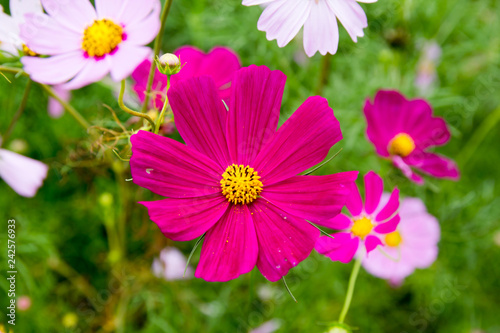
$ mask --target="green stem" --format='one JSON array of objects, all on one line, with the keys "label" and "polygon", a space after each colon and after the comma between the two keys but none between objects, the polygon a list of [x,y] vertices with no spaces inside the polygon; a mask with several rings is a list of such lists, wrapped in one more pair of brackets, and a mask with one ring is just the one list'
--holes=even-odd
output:
[{"label": "green stem", "polygon": [[28,76],[26,72],[25,72],[20,68],[14,68],[10,67],[0,66],[0,72],[4,72],[18,74],[24,75]]},{"label": "green stem", "polygon": [[462,152],[457,159],[462,168],[465,166],[478,147],[481,143],[500,120],[500,106],[498,106],[481,124],[476,130],[465,146],[462,150]]},{"label": "green stem", "polygon": [[87,130],[90,126],[90,125],[86,119],[72,106],[68,103],[60,98],[49,85],[41,84],[40,85],[48,94],[50,96],[58,101],[64,108],[83,128]]},{"label": "green stem", "polygon": [[168,105],[168,98],[166,94],[168,91],[170,87],[170,78],[171,77],[167,76],[167,89],[165,95],[165,100],[162,109],[158,118],[156,121],[155,134],[158,134],[160,127],[163,121],[164,115]]},{"label": "green stem", "polygon": [[351,302],[357,277],[360,269],[361,263],[361,259],[357,259],[354,264],[353,269],[350,276],[347,293],[343,306],[338,322],[343,323],[349,309]]},{"label": "green stem", "polygon": [[316,95],[322,95],[324,88],[328,83],[329,76],[331,67],[331,63],[332,55],[328,53],[322,58],[321,64],[319,82],[318,80],[318,85],[315,92]]},{"label": "green stem", "polygon": [[118,101],[119,103],[120,108],[124,111],[134,116],[140,117],[146,119],[151,125],[152,132],[153,131],[155,131],[155,124],[153,120],[146,114],[134,111],[126,106],[125,105],[123,101],[123,98],[125,90],[125,80],[121,80],[121,87]]},{"label": "green stem", "polygon": [[32,85],[32,80],[30,79],[29,78],[22,98],[21,103],[19,107],[11,121],[3,136],[3,140],[0,143],[0,147],[7,141],[11,134],[15,126],[15,125],[23,113],[26,107],[30,90]]},{"label": "green stem", "polygon": [[[163,34],[164,29],[165,25],[171,6],[173,0],[167,0],[161,14],[161,23],[159,31],[154,44],[154,55],[153,59],[156,59],[159,55]],[[155,71],[155,61],[151,61],[151,65],[145,95],[145,99],[142,108],[141,112],[144,113],[147,111],[150,95],[152,85],[154,77]]]}]

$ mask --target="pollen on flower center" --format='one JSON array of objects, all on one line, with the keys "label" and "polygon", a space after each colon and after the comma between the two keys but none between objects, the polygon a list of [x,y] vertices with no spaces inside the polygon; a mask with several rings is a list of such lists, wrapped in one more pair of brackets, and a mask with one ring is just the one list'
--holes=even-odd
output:
[{"label": "pollen on flower center", "polygon": [[27,45],[23,43],[22,46],[22,50],[24,55],[27,56],[38,56],[40,55],[30,49]]},{"label": "pollen on flower center", "polygon": [[402,157],[405,157],[412,153],[415,148],[415,144],[413,139],[409,135],[405,133],[399,133],[389,142],[388,149],[389,153],[393,155],[398,155]]},{"label": "pollen on flower center", "polygon": [[394,232],[387,234],[385,238],[385,242],[388,246],[393,247],[397,247],[402,242],[402,238],[399,232],[398,231],[394,231]]},{"label": "pollen on flower center", "polygon": [[236,204],[248,204],[254,201],[262,191],[263,185],[257,172],[252,168],[248,166],[238,165],[233,164],[228,166],[223,174],[220,182],[222,190],[222,194],[225,195],[229,202]]},{"label": "pollen on flower center", "polygon": [[114,51],[117,46],[123,41],[123,30],[121,26],[108,19],[101,19],[99,20],[94,20],[93,24],[89,26],[85,29],[82,44],[82,48],[89,57],[101,57]]},{"label": "pollen on flower center", "polygon": [[374,226],[370,219],[363,217],[363,218],[355,220],[354,219],[354,224],[351,229],[352,234],[359,237],[363,239],[370,233]]}]

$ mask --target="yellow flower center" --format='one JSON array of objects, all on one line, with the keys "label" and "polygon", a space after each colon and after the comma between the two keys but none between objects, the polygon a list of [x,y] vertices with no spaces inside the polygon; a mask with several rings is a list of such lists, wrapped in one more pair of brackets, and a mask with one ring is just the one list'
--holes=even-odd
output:
[{"label": "yellow flower center", "polygon": [[397,230],[393,232],[386,235],[385,240],[386,245],[390,246],[391,247],[397,247],[402,241],[402,239],[400,234]]},{"label": "yellow flower center", "polygon": [[38,56],[40,55],[30,49],[26,44],[22,44],[22,50],[24,55],[27,56]]},{"label": "yellow flower center", "polygon": [[220,182],[222,190],[222,194],[225,195],[229,202],[236,204],[248,204],[254,201],[262,191],[263,185],[257,172],[252,168],[248,166],[238,165],[233,164],[228,166],[223,174]]},{"label": "yellow flower center", "polygon": [[352,234],[359,237],[363,239],[370,233],[374,226],[370,219],[363,217],[363,218],[356,220],[354,220],[354,224],[351,230]]},{"label": "yellow flower center", "polygon": [[82,44],[82,49],[91,57],[101,57],[114,51],[117,46],[123,41],[123,30],[121,26],[116,24],[112,21],[107,19],[101,19],[99,20],[94,20],[94,23],[85,29]]},{"label": "yellow flower center", "polygon": [[409,135],[405,133],[398,133],[389,143],[388,149],[390,154],[394,155],[398,155],[402,157],[405,157],[412,153],[415,148],[415,144],[413,139]]}]

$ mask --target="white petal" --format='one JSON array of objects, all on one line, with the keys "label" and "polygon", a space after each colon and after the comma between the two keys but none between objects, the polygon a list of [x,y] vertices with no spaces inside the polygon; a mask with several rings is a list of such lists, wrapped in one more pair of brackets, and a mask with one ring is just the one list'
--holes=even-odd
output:
[{"label": "white petal", "polygon": [[291,41],[301,29],[310,13],[312,0],[279,0],[269,4],[263,12],[258,22],[258,29],[266,32],[266,36],[268,40],[272,40],[276,39],[279,47],[283,47]]},{"label": "white petal", "polygon": [[95,82],[99,81],[110,72],[111,66],[111,56],[107,55],[104,59],[96,60],[92,58],[85,65],[79,73],[70,81],[60,86],[61,89],[72,90],[78,89]]},{"label": "white petal", "polygon": [[20,60],[24,64],[24,69],[34,81],[41,83],[54,85],[63,83],[72,78],[79,72],[88,61],[95,61],[92,59],[85,59],[81,51],[72,52],[54,56],[48,58],[30,57],[24,57]]},{"label": "white petal", "polygon": [[276,1],[277,0],[243,0],[242,4],[246,6],[250,6],[257,5],[265,4],[271,2]]},{"label": "white petal", "polygon": [[12,18],[19,24],[24,23],[24,15],[30,13],[43,13],[42,6],[40,0],[10,0],[10,9]]},{"label": "white petal", "polygon": [[367,19],[365,14],[363,10],[359,4],[353,0],[328,0],[328,5],[333,11],[336,15],[338,19],[342,24],[345,28],[354,42],[357,42],[357,37],[361,37],[364,36],[363,29],[367,27]]},{"label": "white petal", "polygon": [[310,16],[305,23],[304,27],[303,36],[304,48],[308,56],[312,57],[318,50],[322,55],[326,55],[326,53],[335,54],[338,48],[339,36],[337,21],[336,17],[333,11],[327,6],[326,2],[322,0],[312,5]]},{"label": "white petal", "polygon": [[112,57],[111,78],[115,81],[120,81],[124,79],[129,76],[140,63],[145,59],[149,57],[152,52],[150,48],[142,46],[136,46],[124,43],[120,45],[118,50]]},{"label": "white petal", "polygon": [[12,152],[4,149],[0,149],[0,177],[21,196],[30,197],[34,196],[46,177],[48,169],[48,166],[43,163],[38,161]]}]

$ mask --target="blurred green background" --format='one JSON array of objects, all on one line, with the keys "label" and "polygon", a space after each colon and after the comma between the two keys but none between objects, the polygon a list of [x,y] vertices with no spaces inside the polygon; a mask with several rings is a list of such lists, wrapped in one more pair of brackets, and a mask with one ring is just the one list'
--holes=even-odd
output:
[{"label": "blurred green background", "polygon": [[[348,170],[375,171],[385,177],[386,189],[398,186],[404,196],[420,197],[442,226],[439,258],[430,269],[416,271],[400,288],[392,288],[384,281],[361,271],[346,322],[363,332],[500,332],[500,250],[499,127],[496,123],[490,131],[481,133],[480,124],[493,122],[492,112],[500,106],[500,3],[496,0],[386,0],[363,5],[370,25],[355,45],[341,26],[339,53],[332,57],[329,81],[323,91],[340,122],[345,137],[330,153],[342,148],[341,154],[317,173],[324,174]],[[67,114],[58,119],[49,118],[46,108],[47,97],[38,85],[33,85],[25,112],[6,145],[50,165],[49,176],[35,198],[26,200],[0,180],[1,243],[0,258],[2,272],[6,271],[7,219],[17,220],[17,296],[28,295],[33,303],[27,311],[17,311],[16,332],[246,332],[271,319],[281,320],[281,328],[276,332],[325,332],[325,323],[337,320],[343,302],[352,265],[331,262],[314,253],[287,276],[288,283],[299,303],[293,302],[281,283],[269,283],[257,270],[228,283],[209,283],[202,280],[164,281],[151,274],[151,262],[167,244],[176,246],[188,256],[195,242],[174,243],[165,239],[138,201],[154,199],[152,193],[124,180],[131,177],[127,163],[119,161],[109,150],[97,149],[89,135]],[[282,122],[309,96],[314,94],[320,74],[321,55],[306,59],[299,37],[282,49],[255,28],[262,8],[242,6],[238,0],[174,0],[167,22],[162,51],[171,52],[181,45],[194,45],[206,51],[217,45],[229,46],[238,53],[244,66],[258,64],[283,71],[288,77],[282,109]],[[446,119],[452,132],[450,144],[436,150],[458,161],[463,176],[459,182],[427,178],[424,186],[418,187],[408,181],[386,161],[379,159],[365,136],[366,125],[362,113],[365,98],[370,97],[380,88],[396,88],[411,98],[421,96],[429,100],[436,114]],[[117,128],[104,104],[118,110],[115,90],[99,82],[74,92],[72,103],[93,125]],[[20,102],[27,80],[7,74],[12,84],[0,76],[0,133],[5,130]],[[414,85],[424,54],[424,45],[436,42],[442,49],[442,57],[434,64],[438,79],[425,94]],[[6,322],[7,282],[3,277],[0,282],[1,323]],[[130,116],[117,111],[120,119],[124,121]],[[196,267],[199,249],[191,262]],[[9,1],[0,0],[5,9]]]}]

